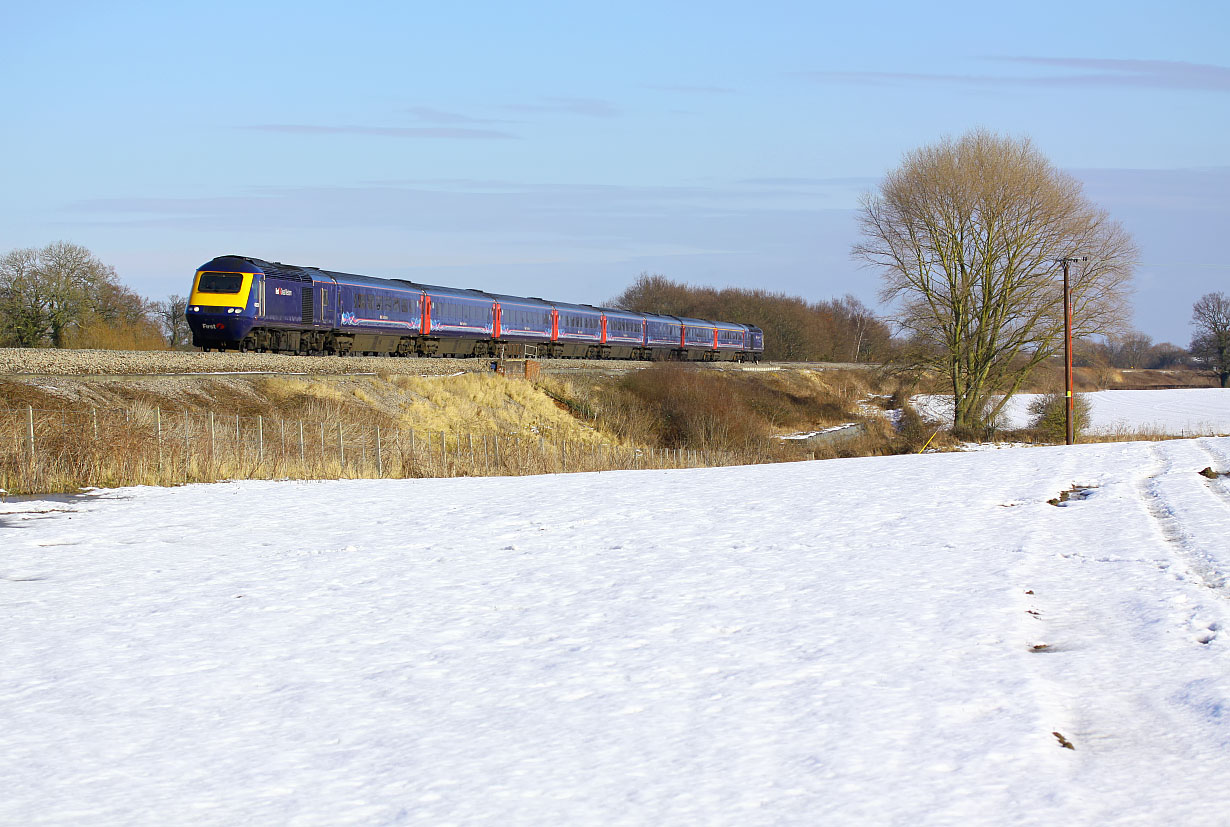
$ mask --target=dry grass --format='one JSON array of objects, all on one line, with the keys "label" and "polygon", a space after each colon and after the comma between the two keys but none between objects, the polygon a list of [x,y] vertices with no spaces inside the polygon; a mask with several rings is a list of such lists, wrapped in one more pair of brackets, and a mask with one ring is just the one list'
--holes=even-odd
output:
[{"label": "dry grass", "polygon": [[[334,421],[326,422],[252,416],[166,411],[141,405],[130,409],[81,412],[11,411],[0,417],[0,486],[14,494],[72,491],[87,487],[176,484],[233,479],[391,478],[514,475],[642,468],[673,468],[739,464],[745,458],[734,454],[626,446],[593,438],[581,442],[530,434],[471,433],[455,434]],[[33,448],[28,436],[31,420],[34,432]]]},{"label": "dry grass", "polygon": [[[543,387],[574,415],[625,441],[644,441],[659,448],[708,451],[737,455],[749,463],[898,452],[898,438],[880,418],[867,418],[860,410],[860,404],[882,388],[885,378],[866,371],[820,371],[806,370],[751,372],[716,371],[693,365],[662,362],[633,373],[600,379],[577,377],[543,383]],[[796,431],[808,431],[861,421],[864,429],[861,436],[816,446],[810,442],[777,440],[773,435]]]},{"label": "dry grass", "polygon": [[[31,382],[0,382],[0,485],[11,493],[69,491],[82,488],[254,478],[406,477],[525,474],[654,467],[665,468],[734,464],[758,459],[737,452],[651,445],[602,430],[525,381],[482,373],[448,377],[349,377],[344,379],[256,378],[204,378],[190,385],[120,382],[102,388],[77,389],[87,404],[68,405],[62,395]],[[33,452],[29,435],[31,419],[34,426]]]},{"label": "dry grass", "polygon": [[[386,375],[337,377],[199,377],[191,379],[0,380],[0,486],[13,493],[69,491],[81,488],[255,478],[409,477],[520,474],[725,465],[907,453],[957,447],[957,441],[936,423],[923,421],[907,402],[919,387],[890,376],[856,371],[732,371],[666,363],[614,376],[595,373],[546,378],[537,383],[482,372],[440,377]],[[859,422],[857,435],[808,442],[778,440],[775,435]],[[1084,442],[1174,438],[1165,434],[1140,430],[1085,437]],[[869,400],[903,412],[896,426],[862,409]],[[1043,443],[1041,432],[1004,432],[998,438]],[[29,408],[35,415],[34,453],[29,448]]]},{"label": "dry grass", "polygon": [[442,379],[427,377],[397,377],[392,381],[411,396],[410,402],[403,407],[399,420],[403,427],[454,434],[465,433],[501,433],[540,436],[547,439],[583,443],[611,441],[611,435],[602,435],[531,383],[490,374],[471,373]]}]

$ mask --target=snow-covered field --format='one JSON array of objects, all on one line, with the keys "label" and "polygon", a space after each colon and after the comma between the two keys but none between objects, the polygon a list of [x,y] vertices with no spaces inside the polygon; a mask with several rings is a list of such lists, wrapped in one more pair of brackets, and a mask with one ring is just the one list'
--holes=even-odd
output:
[{"label": "snow-covered field", "polygon": [[[1230,438],[829,461],[755,467],[488,479],[244,483],[106,491],[84,500],[0,504],[0,823],[7,824],[1156,824],[1225,824],[1230,808],[1230,543],[1230,478],[1205,479],[1200,469],[1230,470]],[[1090,488],[1059,507],[1046,503],[1075,484]]]},{"label": "snow-covered field", "polygon": [[[1082,394],[1091,404],[1089,433],[1139,432],[1144,431],[1181,436],[1222,435],[1230,434],[1230,389],[1194,388],[1190,389],[1099,391]],[[1018,428],[1030,425],[1029,403],[1038,396],[1034,394],[1017,394],[1004,408],[1002,428]],[[916,409],[925,416],[942,420],[951,420],[951,396],[924,395],[913,399]]]}]

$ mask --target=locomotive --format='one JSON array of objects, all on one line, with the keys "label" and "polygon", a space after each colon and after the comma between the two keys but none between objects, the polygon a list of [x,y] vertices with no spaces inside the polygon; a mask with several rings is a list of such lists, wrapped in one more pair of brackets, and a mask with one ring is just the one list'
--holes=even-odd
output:
[{"label": "locomotive", "polygon": [[547,357],[606,359],[671,359],[697,361],[757,361],[764,350],[763,332],[757,326],[644,313],[432,285],[276,263],[228,254],[205,263],[195,274],[186,313],[194,345],[205,350],[266,351],[312,355],[499,356],[509,347]]}]

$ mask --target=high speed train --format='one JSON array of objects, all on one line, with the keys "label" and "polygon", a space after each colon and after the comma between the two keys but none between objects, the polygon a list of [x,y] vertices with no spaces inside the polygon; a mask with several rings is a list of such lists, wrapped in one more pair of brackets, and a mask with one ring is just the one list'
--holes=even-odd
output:
[{"label": "high speed train", "polygon": [[195,273],[186,313],[194,345],[206,350],[266,351],[315,355],[494,356],[505,353],[508,345],[523,346],[543,357],[607,359],[671,359],[695,361],[757,361],[764,350],[763,330],[752,325],[644,313],[425,284],[271,262],[228,254],[205,263]]}]

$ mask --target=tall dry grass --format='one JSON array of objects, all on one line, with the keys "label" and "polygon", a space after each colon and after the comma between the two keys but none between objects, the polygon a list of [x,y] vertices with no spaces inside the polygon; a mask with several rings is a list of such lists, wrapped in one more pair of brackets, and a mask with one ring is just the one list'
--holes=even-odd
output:
[{"label": "tall dry grass", "polygon": [[[12,494],[74,491],[82,488],[136,485],[166,485],[234,479],[395,478],[516,475],[647,468],[676,468],[739,464],[748,458],[732,453],[628,446],[594,439],[579,441],[542,436],[384,428],[352,422],[213,415],[138,407],[126,410],[5,412],[0,419],[0,486]],[[28,439],[31,420],[35,439]]]},{"label": "tall dry grass", "polygon": [[663,448],[739,452],[767,461],[781,458],[782,448],[772,438],[773,434],[792,429],[817,428],[858,419],[857,402],[868,394],[865,380],[853,371],[823,375],[807,371],[750,373],[711,370],[674,363],[661,363],[602,382],[586,384],[559,380],[545,384],[547,391],[575,414],[626,440],[641,440]]},{"label": "tall dry grass", "polygon": [[[430,377],[388,375],[329,379],[294,377],[213,378],[176,386],[173,394],[157,382],[116,382],[107,405],[67,404],[52,392],[28,383],[0,383],[0,486],[14,493],[68,491],[80,488],[258,478],[414,477],[525,474],[743,464],[899,452],[902,437],[884,424],[868,421],[859,439],[808,450],[772,437],[783,430],[816,428],[861,419],[856,408],[875,382],[863,374],[787,372],[747,374],[667,364],[624,375],[585,380],[544,379],[538,384],[491,374]],[[31,410],[34,420],[33,451],[28,433]]]}]

